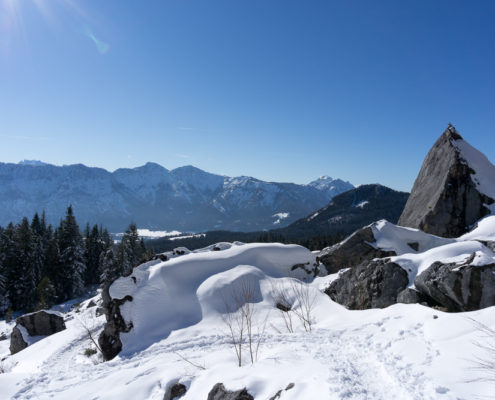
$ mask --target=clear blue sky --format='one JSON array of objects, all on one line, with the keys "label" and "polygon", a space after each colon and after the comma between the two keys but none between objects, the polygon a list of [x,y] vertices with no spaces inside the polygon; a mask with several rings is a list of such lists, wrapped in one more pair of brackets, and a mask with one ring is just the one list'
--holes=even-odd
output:
[{"label": "clear blue sky", "polygon": [[250,175],[266,180],[305,183],[325,173],[357,184],[379,182],[397,189],[409,190],[429,148],[451,121],[465,138],[495,162],[495,1],[352,1],[229,0],[224,1],[24,0],[0,0],[0,161],[11,162],[32,158],[56,164],[82,163],[111,170],[121,167],[135,167],[151,160],[171,169],[188,163],[211,172],[230,175]]}]

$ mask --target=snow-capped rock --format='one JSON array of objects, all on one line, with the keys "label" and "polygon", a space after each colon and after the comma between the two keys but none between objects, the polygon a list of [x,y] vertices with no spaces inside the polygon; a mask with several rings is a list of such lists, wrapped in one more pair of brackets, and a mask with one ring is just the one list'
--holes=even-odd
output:
[{"label": "snow-capped rock", "polygon": [[10,350],[12,354],[17,353],[30,345],[43,338],[66,329],[63,317],[60,313],[46,310],[42,310],[37,312],[26,314],[16,319],[16,324],[11,335]]},{"label": "snow-capped rock", "polygon": [[495,168],[481,152],[475,149],[464,140],[452,125],[450,124],[426,156],[407,203],[399,220],[398,225],[418,228],[428,233],[446,237],[456,237],[465,233],[480,219],[495,210]]}]

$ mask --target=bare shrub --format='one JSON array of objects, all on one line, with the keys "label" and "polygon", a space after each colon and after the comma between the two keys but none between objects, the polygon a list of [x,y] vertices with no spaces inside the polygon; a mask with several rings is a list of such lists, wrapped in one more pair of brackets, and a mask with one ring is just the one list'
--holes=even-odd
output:
[{"label": "bare shrub", "polygon": [[480,371],[482,376],[474,381],[478,381],[495,382],[495,330],[473,319],[470,319],[478,331],[482,334],[483,342],[475,341],[474,343],[478,348],[482,349],[485,355],[481,357],[477,357],[472,360],[474,364],[474,369]]},{"label": "bare shrub", "polygon": [[293,309],[292,311],[294,301],[291,296],[289,290],[279,283],[272,280],[271,283],[275,301],[277,309],[278,309],[283,320],[286,328],[289,333],[294,333],[293,318]]},{"label": "bare shrub", "polygon": [[312,332],[312,327],[315,322],[314,315],[314,309],[316,301],[316,294],[310,286],[300,281],[294,279],[291,282],[291,288],[294,294],[296,299],[296,303],[297,307],[294,307],[293,310],[296,316],[297,316],[307,332]]},{"label": "bare shrub", "polygon": [[[77,318],[79,325],[83,328],[86,333],[88,339],[92,342],[96,349],[95,352],[97,351],[102,355],[103,353],[95,337],[95,334],[98,328],[96,326],[95,328],[94,316],[90,319],[89,319],[85,316],[86,317]],[[88,350],[87,348],[84,355],[89,355],[85,353]]]},{"label": "bare shrub", "polygon": [[268,313],[261,324],[257,324],[257,311],[255,302],[256,298],[255,286],[251,280],[244,278],[239,281],[223,299],[225,310],[222,318],[227,328],[234,347],[239,367],[242,366],[243,346],[247,344],[249,357],[252,364],[257,361],[259,352],[260,345],[264,337],[268,318]]},{"label": "bare shrub", "polygon": [[202,370],[206,370],[206,366],[204,365],[200,365],[191,361],[191,360],[185,357],[178,352],[176,351],[172,352],[177,355],[179,357],[184,361],[196,368]]},{"label": "bare shrub", "polygon": [[289,288],[280,283],[272,281],[272,288],[276,305],[280,312],[286,328],[288,332],[294,333],[293,314],[299,320],[307,332],[311,332],[313,324],[315,323],[314,313],[314,309],[316,301],[316,293],[312,290],[310,286],[296,279],[291,279]]}]

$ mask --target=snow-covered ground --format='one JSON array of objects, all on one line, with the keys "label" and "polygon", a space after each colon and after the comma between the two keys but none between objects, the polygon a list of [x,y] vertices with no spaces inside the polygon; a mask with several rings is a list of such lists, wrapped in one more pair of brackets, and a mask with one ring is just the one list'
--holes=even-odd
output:
[{"label": "snow-covered ground", "polygon": [[[137,232],[138,232],[138,236],[143,238],[146,239],[153,239],[165,237],[172,237],[176,236],[181,235],[182,232],[176,230],[168,231],[156,230],[142,229],[138,229]],[[120,240],[124,234],[125,233],[117,233],[113,235]]]},{"label": "snow-covered ground", "polygon": [[[348,400],[421,399],[470,400],[495,393],[495,385],[482,381],[474,381],[484,374],[475,368],[475,359],[487,355],[475,342],[495,341],[485,338],[474,320],[495,329],[495,307],[468,313],[449,314],[418,305],[397,304],[386,309],[350,311],[335,303],[318,289],[333,277],[321,277],[303,284],[292,275],[309,280],[302,268],[291,271],[293,264],[303,264],[309,269],[316,258],[314,253],[295,245],[235,243],[218,245],[219,251],[207,248],[200,252],[186,254],[164,262],[154,261],[134,269],[133,277],[121,278],[110,288],[114,297],[130,293],[135,299],[121,308],[123,316],[135,325],[130,333],[122,335],[125,350],[112,361],[102,362],[98,355],[84,356],[85,349],[93,347],[84,326],[97,333],[102,329],[105,318],[95,316],[96,307],[86,308],[90,300],[83,302],[78,310],[66,314],[67,329],[42,340],[13,356],[8,356],[8,341],[0,341],[0,355],[5,373],[0,374],[1,399],[162,399],[167,386],[179,381],[188,387],[184,400],[206,400],[208,392],[219,381],[232,391],[246,387],[255,399],[267,400],[293,382],[294,387],[281,393],[280,400],[344,399]],[[244,349],[243,365],[239,368],[225,321],[226,305],[247,281],[252,289],[254,339],[258,338],[258,328],[266,326],[256,362],[251,363],[247,344]],[[274,307],[283,291],[293,303],[293,309],[298,310],[304,301],[294,293],[298,286],[314,304],[311,314],[314,323],[310,333],[293,314],[293,333],[287,329],[281,311]],[[1,320],[0,334],[13,328]]]}]

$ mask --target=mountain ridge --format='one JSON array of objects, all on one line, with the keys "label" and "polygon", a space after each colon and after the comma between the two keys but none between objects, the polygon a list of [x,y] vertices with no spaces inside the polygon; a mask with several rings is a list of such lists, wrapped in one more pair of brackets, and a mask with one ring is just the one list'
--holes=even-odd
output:
[{"label": "mountain ridge", "polygon": [[[141,228],[192,231],[203,231],[215,229],[227,229],[237,231],[251,231],[287,225],[310,212],[323,206],[334,196],[355,187],[347,181],[326,177],[303,185],[291,183],[267,182],[249,176],[231,177],[210,173],[193,166],[184,166],[170,170],[156,163],[149,162],[136,168],[119,168],[112,172],[102,168],[75,164],[59,166],[31,160],[26,160],[18,164],[0,162],[0,226],[18,220],[24,216],[44,211],[49,222],[55,223],[62,217],[67,205],[72,204],[81,223],[96,223],[105,225],[114,232],[122,231],[132,220]],[[279,213],[288,214],[286,218],[276,219]]]}]

